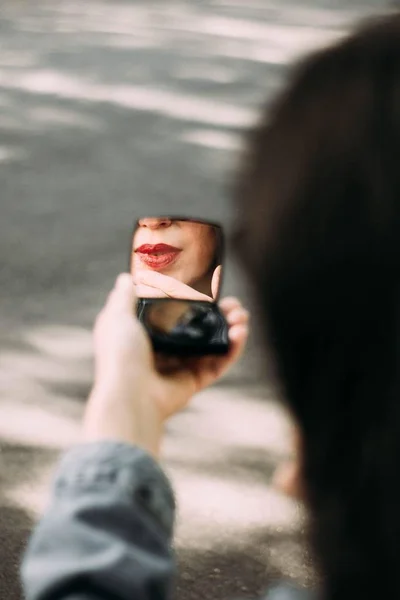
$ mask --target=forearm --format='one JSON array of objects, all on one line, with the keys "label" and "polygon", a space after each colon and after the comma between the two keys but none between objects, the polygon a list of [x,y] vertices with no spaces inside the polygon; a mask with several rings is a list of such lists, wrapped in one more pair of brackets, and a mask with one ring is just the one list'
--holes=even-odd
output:
[{"label": "forearm", "polygon": [[22,566],[22,578],[26,600],[101,600],[111,598],[118,600],[148,600],[169,598],[175,565],[171,544],[175,506],[172,490],[164,474],[151,457],[137,447],[109,442],[103,442],[80,446],[68,452],[61,461],[55,479],[51,504],[44,516],[37,526],[31,539]]}]

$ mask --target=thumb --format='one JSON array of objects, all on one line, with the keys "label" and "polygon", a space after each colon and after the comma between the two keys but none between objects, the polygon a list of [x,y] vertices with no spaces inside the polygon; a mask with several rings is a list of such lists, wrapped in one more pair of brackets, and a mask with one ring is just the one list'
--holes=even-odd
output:
[{"label": "thumb", "polygon": [[126,313],[133,314],[133,309],[137,299],[136,295],[135,286],[132,276],[128,273],[124,273],[119,275],[116,281],[112,292],[107,303],[110,310]]},{"label": "thumb", "polygon": [[217,297],[220,286],[222,267],[221,265],[218,265],[214,271],[211,284],[212,294],[213,300]]}]

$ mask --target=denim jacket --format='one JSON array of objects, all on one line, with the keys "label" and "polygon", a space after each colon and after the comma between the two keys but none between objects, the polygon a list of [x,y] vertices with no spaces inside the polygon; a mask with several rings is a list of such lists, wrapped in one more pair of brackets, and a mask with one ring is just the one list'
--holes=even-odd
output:
[{"label": "denim jacket", "polygon": [[[174,494],[168,479],[158,464],[140,448],[121,443],[103,442],[79,446],[67,452],[60,461],[55,477],[50,505],[34,531],[27,548],[21,568],[22,581],[26,600],[167,600],[172,596],[175,566],[172,542],[175,511]],[[270,591],[266,600],[309,600],[311,595],[284,584]]]}]

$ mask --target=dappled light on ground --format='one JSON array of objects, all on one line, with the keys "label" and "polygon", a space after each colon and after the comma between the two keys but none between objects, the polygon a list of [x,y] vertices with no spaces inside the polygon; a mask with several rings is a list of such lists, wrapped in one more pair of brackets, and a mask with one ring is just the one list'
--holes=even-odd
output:
[{"label": "dappled light on ground", "polygon": [[26,73],[19,73],[13,78],[2,71],[0,75],[0,86],[36,94],[53,95],[76,100],[115,104],[132,110],[159,113],[182,120],[203,122],[207,124],[235,127],[249,127],[253,121],[253,113],[246,109],[225,103],[203,100],[195,96],[190,96],[162,90],[136,86],[127,86],[106,85],[50,71],[30,71]]},{"label": "dappled light on ground", "polygon": [[223,150],[239,150],[239,140],[234,136],[230,134],[220,132],[216,132],[212,130],[192,130],[182,136],[183,141],[201,146]]},{"label": "dappled light on ground", "polygon": [[[299,509],[294,503],[282,497],[269,486],[277,462],[287,455],[289,439],[288,421],[281,408],[263,387],[253,385],[239,390],[224,384],[199,393],[188,409],[168,423],[164,452],[164,464],[175,486],[179,505],[177,548],[207,548],[216,537],[228,545],[234,545],[237,536],[244,540],[260,528],[273,532],[296,532],[301,524]],[[2,493],[6,500],[26,509],[30,515],[37,516],[45,507],[48,495],[48,486],[53,464],[59,452],[80,440],[80,423],[91,376],[91,334],[82,328],[55,325],[27,330],[23,348],[3,353],[0,362],[0,387],[2,398],[0,406],[0,436],[3,460],[10,470]]]}]

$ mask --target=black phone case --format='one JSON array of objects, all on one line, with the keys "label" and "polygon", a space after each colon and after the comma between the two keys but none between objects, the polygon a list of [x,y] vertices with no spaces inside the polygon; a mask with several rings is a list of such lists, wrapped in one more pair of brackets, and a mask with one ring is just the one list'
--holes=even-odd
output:
[{"label": "black phone case", "polygon": [[150,337],[154,351],[175,356],[192,356],[225,355],[229,350],[228,325],[223,314],[216,303],[192,301],[185,301],[185,303],[192,305],[193,309],[197,313],[188,325],[184,325],[173,334],[163,332],[150,327],[146,321],[146,312],[155,302],[168,302],[170,299],[138,299],[137,316],[143,324]]}]

